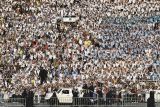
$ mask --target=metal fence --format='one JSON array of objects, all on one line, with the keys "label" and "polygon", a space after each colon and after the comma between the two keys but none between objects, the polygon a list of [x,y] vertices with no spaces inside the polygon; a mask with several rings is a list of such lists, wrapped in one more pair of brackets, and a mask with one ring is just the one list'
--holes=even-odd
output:
[{"label": "metal fence", "polygon": [[[66,107],[147,107],[147,102],[143,100],[140,98],[135,97],[129,98],[130,97],[118,98],[87,98],[89,97],[83,98],[63,98],[65,97],[59,98],[53,98],[46,100],[46,99],[42,97],[39,101],[36,99],[34,99],[34,107]],[[21,98],[12,98],[8,99],[0,99],[0,107],[26,107],[26,100]],[[160,107],[160,102],[159,102],[155,104],[157,106],[155,107]]]},{"label": "metal fence", "polygon": [[[133,98],[106,98],[108,99],[104,98],[71,98],[73,99],[69,98],[64,98],[65,97],[61,98],[52,98],[48,100],[45,100],[43,97],[39,103],[34,103],[34,106],[37,107],[54,107],[59,106],[59,107],[63,106],[76,107],[147,107],[147,102],[143,100],[140,99],[142,98],[131,97]],[[160,107],[160,103],[156,103],[156,107]]]},{"label": "metal fence", "polygon": [[26,107],[26,100],[23,98],[11,98],[7,99],[0,99],[0,107]]}]

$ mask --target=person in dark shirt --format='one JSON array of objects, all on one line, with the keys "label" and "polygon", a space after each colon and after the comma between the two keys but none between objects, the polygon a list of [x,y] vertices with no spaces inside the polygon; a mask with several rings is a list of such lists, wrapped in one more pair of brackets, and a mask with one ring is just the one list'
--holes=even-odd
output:
[{"label": "person in dark shirt", "polygon": [[55,105],[58,103],[58,99],[56,93],[56,91],[53,91],[53,94],[50,99],[47,100],[47,101],[50,106],[50,107],[54,107],[52,106]]},{"label": "person in dark shirt", "polygon": [[22,93],[22,98],[24,99],[24,103],[25,105],[25,101],[27,97],[27,90],[25,88],[24,91]]},{"label": "person in dark shirt", "polygon": [[93,97],[93,93],[95,88],[93,85],[93,84],[92,82],[88,89],[90,90],[90,97]]},{"label": "person in dark shirt", "polygon": [[106,102],[107,106],[109,104],[111,104],[112,100],[112,89],[109,89],[108,93],[106,95]]},{"label": "person in dark shirt", "polygon": [[82,88],[86,90],[88,89],[88,87],[86,83],[82,85],[84,86]]},{"label": "person in dark shirt", "polygon": [[84,90],[83,99],[84,100],[81,100],[80,104],[85,105],[91,104],[90,103],[90,95],[89,90]]},{"label": "person in dark shirt", "polygon": [[30,106],[28,107],[33,107],[33,101],[34,95],[33,91],[30,90],[28,93],[28,97],[29,103]]},{"label": "person in dark shirt", "polygon": [[40,70],[39,76],[40,76],[41,81],[41,85],[45,82],[46,82],[48,71],[47,73],[47,69],[46,71],[45,69],[41,67]]},{"label": "person in dark shirt", "polygon": [[98,97],[98,103],[101,104],[102,103],[103,93],[101,88],[100,87],[97,91]]},{"label": "person in dark shirt", "polygon": [[72,92],[73,96],[73,101],[74,103],[73,102],[74,105],[78,105],[78,93],[79,95],[78,89],[73,88]]},{"label": "person in dark shirt", "polygon": [[26,98],[27,96],[27,90],[25,88],[24,91],[22,93],[22,98]]},{"label": "person in dark shirt", "polygon": [[103,93],[101,88],[100,88],[97,90],[98,98],[102,98],[103,97]]},{"label": "person in dark shirt", "polygon": [[73,97],[78,97],[79,92],[78,91],[77,89],[73,89],[72,91]]},{"label": "person in dark shirt", "polygon": [[155,102],[154,95],[154,91],[151,91],[150,94],[150,96],[147,100],[147,107],[155,107]]}]

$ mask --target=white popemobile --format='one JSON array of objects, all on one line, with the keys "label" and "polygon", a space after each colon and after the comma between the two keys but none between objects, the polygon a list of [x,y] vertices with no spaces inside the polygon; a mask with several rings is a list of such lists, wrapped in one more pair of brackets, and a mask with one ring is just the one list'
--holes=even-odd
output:
[{"label": "white popemobile", "polygon": [[[67,104],[72,103],[73,103],[73,97],[72,90],[74,89],[70,88],[60,88],[56,93],[58,101],[60,102],[58,103],[69,103]],[[85,91],[88,91],[81,88],[79,88],[81,87],[77,88],[79,93],[78,97],[79,95],[79,98],[82,98],[84,94]],[[52,97],[53,93],[47,93],[45,99],[46,100],[50,99]],[[89,99],[92,101],[93,101],[93,99]],[[93,94],[98,95],[96,93]]]}]

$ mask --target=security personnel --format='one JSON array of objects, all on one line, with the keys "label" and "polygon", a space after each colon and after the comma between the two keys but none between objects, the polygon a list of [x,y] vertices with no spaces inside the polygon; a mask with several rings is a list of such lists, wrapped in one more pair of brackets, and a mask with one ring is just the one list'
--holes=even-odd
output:
[{"label": "security personnel", "polygon": [[151,91],[150,94],[150,96],[147,100],[147,107],[155,107],[155,102],[154,95],[154,91]]}]

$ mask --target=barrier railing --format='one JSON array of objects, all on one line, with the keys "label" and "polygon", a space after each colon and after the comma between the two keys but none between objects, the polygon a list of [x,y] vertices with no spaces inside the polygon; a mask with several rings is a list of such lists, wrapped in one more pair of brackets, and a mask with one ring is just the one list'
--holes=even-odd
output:
[{"label": "barrier railing", "polygon": [[[92,98],[88,97],[76,98],[67,98],[65,97],[57,98],[54,97],[46,100],[45,98],[41,98],[39,102],[36,102],[34,98],[34,107],[57,107],[66,106],[66,105],[71,107],[147,107],[147,103],[144,101],[140,99],[142,98],[137,97],[133,97],[115,98]],[[11,98],[7,99],[0,99],[0,107],[26,107],[26,100],[22,98]],[[155,107],[160,107],[160,102],[155,104],[157,106]]]},{"label": "barrier railing", "polygon": [[33,104],[37,106],[41,105],[39,106],[44,105],[97,105],[98,103],[97,104],[98,99],[96,98],[88,98],[90,97],[84,98],[85,97],[81,98],[75,98],[69,97],[71,98],[67,97],[69,98],[62,97],[58,98],[53,97],[55,98],[51,98],[47,100],[43,99],[45,98],[40,98],[42,99],[38,102],[34,101],[35,103]]},{"label": "barrier railing", "polygon": [[[35,103],[34,106],[39,107],[47,107],[51,106],[49,107],[60,106],[69,105],[73,107],[74,106],[92,107],[137,107],[135,106],[140,107],[146,107],[147,103],[144,101],[140,101],[140,99],[138,98],[133,98],[135,97],[129,98],[122,98],[124,99],[120,98],[88,98],[90,97],[86,98],[68,98],[62,97],[60,98],[53,98],[46,100],[43,98],[40,99],[42,100],[38,103]],[[158,102],[157,104],[159,104]]]},{"label": "barrier railing", "polygon": [[7,99],[0,99],[0,107],[26,107],[26,100],[23,98],[11,98]]}]

